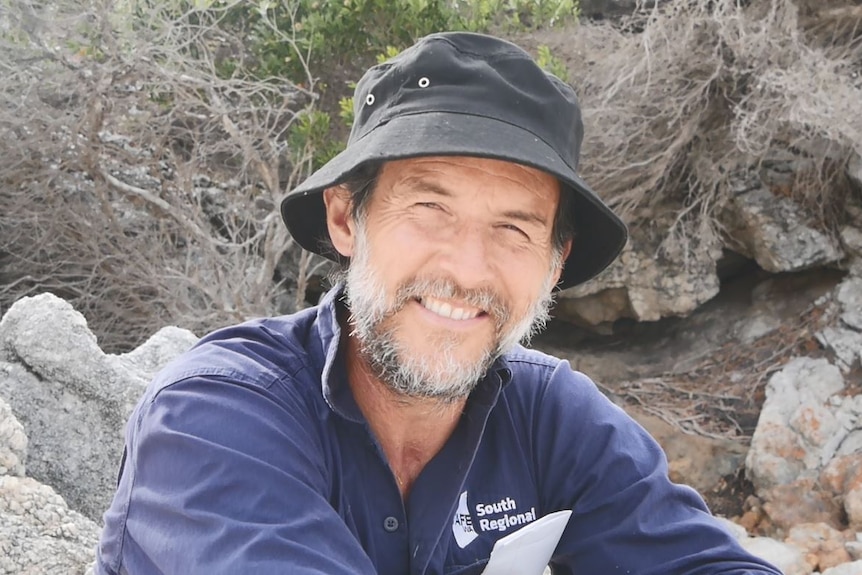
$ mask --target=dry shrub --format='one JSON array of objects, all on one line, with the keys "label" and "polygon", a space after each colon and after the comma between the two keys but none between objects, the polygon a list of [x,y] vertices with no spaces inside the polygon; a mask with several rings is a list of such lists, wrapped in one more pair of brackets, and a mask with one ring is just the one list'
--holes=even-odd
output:
[{"label": "dry shrub", "polygon": [[587,127],[583,175],[630,223],[659,222],[669,227],[663,247],[670,251],[693,246],[721,231],[718,215],[740,180],[754,174],[818,210],[822,226],[833,226],[846,189],[842,176],[850,153],[862,153],[862,46],[862,9],[847,2],[798,4],[792,0],[668,0],[653,8],[642,8],[624,24],[587,23],[572,32],[549,39],[555,52],[568,56],[573,80],[581,95]]},{"label": "dry shrub", "polygon": [[[212,4],[203,12],[180,0],[129,2],[0,0],[0,281],[0,309],[23,295],[48,290],[67,298],[84,313],[108,350],[126,349],[166,323],[188,327],[200,333],[221,324],[293,308],[302,296],[307,260],[300,256],[281,226],[275,209],[284,192],[309,171],[315,149],[287,137],[298,118],[307,117],[317,97],[312,73],[294,83],[283,80],[259,81],[226,72],[224,62],[247,56],[239,41],[220,32],[219,22],[239,0]],[[583,103],[588,126],[583,169],[585,177],[631,222],[665,234],[664,251],[685,251],[721,232],[718,215],[740,180],[757,171],[767,182],[807,203],[828,227],[839,217],[844,167],[850,152],[862,153],[861,8],[853,2],[802,0],[664,0],[619,24],[585,24],[570,32],[539,40],[568,62]],[[296,39],[272,25],[273,38],[291,47]],[[291,272],[281,271],[285,261],[292,262]]]},{"label": "dry shrub", "polygon": [[220,55],[241,53],[242,47],[218,32],[219,10],[198,11],[180,2],[106,4],[75,0],[50,3],[26,0],[0,6],[0,68],[4,77],[0,96],[0,308],[33,292],[52,291],[72,302],[86,316],[107,350],[127,350],[165,324],[181,325],[199,333],[230,322],[293,308],[296,303],[283,295],[297,286],[278,272],[287,255],[297,251],[281,225],[276,207],[285,191],[308,171],[312,149],[287,149],[288,131],[313,100],[313,78],[307,78],[302,87],[284,80],[260,81],[226,74],[219,70]]}]

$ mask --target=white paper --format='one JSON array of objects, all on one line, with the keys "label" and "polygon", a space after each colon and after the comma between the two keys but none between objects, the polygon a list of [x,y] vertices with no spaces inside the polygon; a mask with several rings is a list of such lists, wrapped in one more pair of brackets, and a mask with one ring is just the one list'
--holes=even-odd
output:
[{"label": "white paper", "polygon": [[570,509],[549,514],[527,525],[496,542],[490,556],[489,562],[482,575],[542,575],[559,541],[571,515]]}]

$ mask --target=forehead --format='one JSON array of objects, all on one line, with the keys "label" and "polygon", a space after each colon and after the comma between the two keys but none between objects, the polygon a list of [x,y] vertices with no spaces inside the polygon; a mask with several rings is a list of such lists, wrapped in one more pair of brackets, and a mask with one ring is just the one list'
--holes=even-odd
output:
[{"label": "forehead", "polygon": [[418,192],[433,192],[469,200],[481,201],[486,200],[526,203],[555,209],[559,196],[559,182],[554,176],[532,167],[502,160],[462,156],[431,156],[391,161],[384,164],[378,176],[378,187],[396,194],[408,194]]}]

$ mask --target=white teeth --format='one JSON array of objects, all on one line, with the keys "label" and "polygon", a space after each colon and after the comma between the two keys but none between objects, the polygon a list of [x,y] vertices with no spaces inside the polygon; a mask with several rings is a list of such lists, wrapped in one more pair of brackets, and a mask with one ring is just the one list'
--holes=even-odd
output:
[{"label": "white teeth", "polygon": [[421,298],[420,302],[425,308],[440,316],[456,320],[463,320],[475,318],[480,313],[479,310],[470,310],[452,306],[451,304],[428,298]]}]

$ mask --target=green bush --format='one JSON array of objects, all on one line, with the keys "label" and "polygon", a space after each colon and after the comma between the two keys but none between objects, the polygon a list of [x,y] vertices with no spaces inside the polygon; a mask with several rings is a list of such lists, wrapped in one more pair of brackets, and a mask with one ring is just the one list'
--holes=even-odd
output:
[{"label": "green bush", "polygon": [[[460,30],[484,32],[494,29],[515,32],[567,23],[578,16],[578,0],[281,0],[259,0],[255,2],[240,2],[227,7],[222,21],[225,29],[240,39],[252,58],[243,53],[219,62],[219,71],[224,75],[246,74],[252,77],[288,80],[301,85],[310,82],[317,91],[325,91],[330,86],[353,88],[335,81],[335,71],[376,58],[378,63],[393,57],[420,37],[441,30]],[[304,160],[313,168],[319,167],[344,147],[333,134],[336,129],[329,116],[337,114],[347,128],[353,121],[352,97],[336,93],[335,105],[317,110],[316,105],[299,115],[288,142],[294,164]],[[540,46],[537,60],[542,67],[566,79],[565,65],[551,54],[547,46]]]},{"label": "green bush", "polygon": [[[569,22],[578,17],[578,0],[281,0],[259,0],[255,2],[239,2],[227,9],[223,21],[226,28],[244,39],[244,44],[253,56],[245,64],[247,72],[259,77],[285,78],[300,83],[308,76],[324,76],[327,68],[363,60],[371,55],[396,53],[424,35],[445,30],[460,30],[480,32],[499,29],[511,32],[554,26]],[[223,62],[225,73],[232,73],[240,68],[238,59]]]}]

